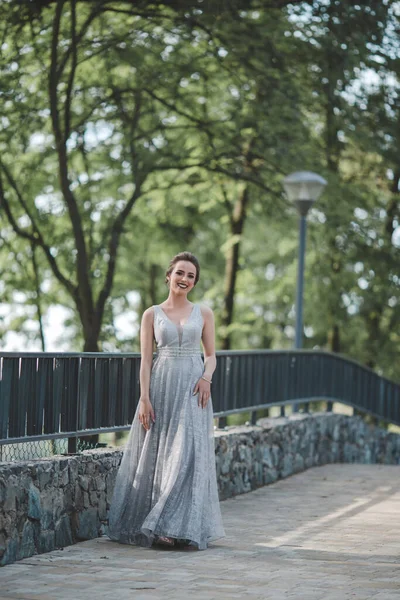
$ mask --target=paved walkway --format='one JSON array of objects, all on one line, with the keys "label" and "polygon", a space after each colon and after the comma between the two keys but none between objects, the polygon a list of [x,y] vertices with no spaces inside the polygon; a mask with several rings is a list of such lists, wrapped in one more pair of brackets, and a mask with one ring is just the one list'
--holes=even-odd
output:
[{"label": "paved walkway", "polygon": [[27,600],[187,600],[232,600],[238,598],[270,600],[302,599],[307,600],[400,600],[400,466],[329,465],[306,471],[253,492],[221,503],[227,537],[201,552],[188,552],[172,549],[144,549],[116,544],[104,537],[60,550],[26,559],[0,569],[0,598]]}]

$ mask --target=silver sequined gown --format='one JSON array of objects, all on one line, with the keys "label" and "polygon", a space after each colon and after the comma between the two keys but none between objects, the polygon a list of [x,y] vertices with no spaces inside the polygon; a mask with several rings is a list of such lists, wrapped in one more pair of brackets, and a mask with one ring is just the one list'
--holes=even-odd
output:
[{"label": "silver sequined gown", "polygon": [[183,326],[178,326],[169,319],[159,306],[154,306],[154,330],[157,347],[157,354],[153,362],[150,384],[150,399],[155,412],[155,421],[147,433],[140,423],[137,408],[117,476],[109,516],[108,534],[111,539],[122,543],[151,547],[155,536],[159,535],[188,540],[200,549],[206,549],[207,543],[225,536],[221,517],[216,478],[212,400],[210,399],[205,409],[198,407],[198,396],[193,396],[193,389],[204,370],[200,350],[200,345],[203,322],[200,306],[195,304],[189,317]]}]

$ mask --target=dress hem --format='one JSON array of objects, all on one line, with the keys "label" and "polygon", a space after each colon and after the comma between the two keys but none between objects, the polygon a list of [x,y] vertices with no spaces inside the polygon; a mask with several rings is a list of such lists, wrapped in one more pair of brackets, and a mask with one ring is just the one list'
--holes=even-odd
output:
[{"label": "dress hem", "polygon": [[111,541],[127,545],[134,545],[140,547],[149,548],[153,546],[157,537],[162,536],[172,538],[175,540],[181,541],[185,540],[185,544],[195,546],[199,550],[207,550],[208,544],[222,538],[226,537],[224,534],[211,536],[207,538],[207,542],[201,542],[195,541],[189,534],[179,534],[162,531],[142,529],[133,535],[119,537],[108,534],[107,535]]}]

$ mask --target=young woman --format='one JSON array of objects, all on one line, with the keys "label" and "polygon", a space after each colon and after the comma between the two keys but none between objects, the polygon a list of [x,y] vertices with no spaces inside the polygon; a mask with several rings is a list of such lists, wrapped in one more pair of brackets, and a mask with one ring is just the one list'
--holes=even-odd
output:
[{"label": "young woman", "polygon": [[[211,309],[189,302],[188,295],[199,280],[200,268],[197,258],[189,252],[182,252],[173,258],[166,273],[166,281],[169,287],[169,297],[161,304],[150,307],[143,314],[140,337],[141,345],[140,398],[116,480],[109,516],[109,537],[117,542],[150,547],[153,543],[172,546],[179,545],[187,549],[206,549],[209,542],[224,536],[218,496],[215,464],[213,414],[210,391],[212,376],[216,366],[213,313]],[[157,343],[157,355],[153,362],[153,339]],[[204,363],[201,357],[200,341],[204,351]]]}]

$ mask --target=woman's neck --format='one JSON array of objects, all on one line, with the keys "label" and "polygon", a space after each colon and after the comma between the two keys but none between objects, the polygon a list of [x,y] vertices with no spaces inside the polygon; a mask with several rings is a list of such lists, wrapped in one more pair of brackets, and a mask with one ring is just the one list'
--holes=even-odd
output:
[{"label": "woman's neck", "polygon": [[166,305],[171,308],[177,308],[177,309],[186,307],[187,306],[192,303],[188,300],[187,296],[179,296],[170,291],[170,292],[165,302]]}]

